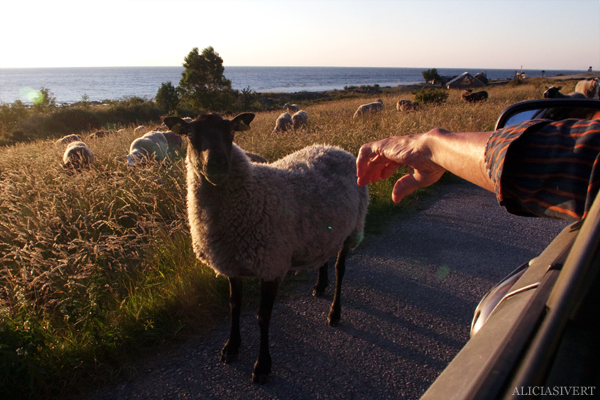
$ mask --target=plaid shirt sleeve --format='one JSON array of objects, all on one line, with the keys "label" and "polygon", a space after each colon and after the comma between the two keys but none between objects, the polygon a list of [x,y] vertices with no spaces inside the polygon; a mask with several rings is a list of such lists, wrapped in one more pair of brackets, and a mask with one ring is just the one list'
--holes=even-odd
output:
[{"label": "plaid shirt sleeve", "polygon": [[493,133],[489,140],[486,148],[485,157],[488,173],[494,183],[497,200],[510,213],[525,216],[538,216],[559,219],[578,220],[585,217],[600,187],[600,120],[567,119],[562,121],[540,120],[533,120],[509,126]]}]

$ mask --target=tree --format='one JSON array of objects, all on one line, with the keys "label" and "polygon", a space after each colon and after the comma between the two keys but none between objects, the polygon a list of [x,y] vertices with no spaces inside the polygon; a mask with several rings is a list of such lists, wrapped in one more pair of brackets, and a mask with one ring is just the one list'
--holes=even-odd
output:
[{"label": "tree", "polygon": [[437,69],[433,68],[425,71],[422,71],[423,78],[424,78],[426,82],[429,82],[437,80],[441,80],[441,78],[439,74],[438,73]]},{"label": "tree", "polygon": [[180,99],[177,90],[170,81],[162,84],[158,91],[155,99],[158,106],[170,112],[176,109]]},{"label": "tree", "polygon": [[231,82],[224,77],[223,59],[215,51],[213,47],[206,47],[201,54],[197,48],[193,48],[191,52],[185,57],[183,65],[185,69],[182,75],[179,86],[179,91],[182,100],[186,106],[194,109],[217,110],[224,110],[232,105],[236,97],[235,93],[231,88]]},{"label": "tree", "polygon": [[34,110],[38,112],[47,112],[52,108],[56,107],[56,99],[50,91],[49,89],[43,87],[42,86],[37,96],[33,99],[34,105]]}]

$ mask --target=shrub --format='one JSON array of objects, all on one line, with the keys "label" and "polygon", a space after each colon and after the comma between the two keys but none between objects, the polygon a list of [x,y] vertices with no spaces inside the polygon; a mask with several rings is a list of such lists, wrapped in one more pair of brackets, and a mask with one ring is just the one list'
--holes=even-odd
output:
[{"label": "shrub", "polygon": [[449,96],[449,92],[445,90],[441,89],[430,89],[422,88],[419,92],[413,93],[415,97],[415,101],[416,101],[422,104],[426,104],[431,103],[440,104],[445,103]]}]

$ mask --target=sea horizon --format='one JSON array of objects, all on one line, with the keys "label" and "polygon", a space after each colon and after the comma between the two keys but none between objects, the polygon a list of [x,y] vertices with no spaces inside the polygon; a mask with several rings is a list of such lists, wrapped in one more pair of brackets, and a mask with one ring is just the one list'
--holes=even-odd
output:
[{"label": "sea horizon", "polygon": [[[184,66],[144,66],[140,67],[128,66],[126,67],[62,67],[0,68],[0,103],[12,103],[18,99],[26,104],[32,104],[34,97],[42,87],[48,89],[56,99],[57,104],[73,104],[85,98],[90,101],[120,100],[135,96],[150,100],[154,98],[162,83],[171,82],[174,86],[178,86]],[[294,67],[250,66],[225,66],[224,76],[232,82],[232,88],[236,90],[250,89],[258,93],[279,92],[289,92],[341,90],[348,86],[377,85],[384,87],[391,87],[425,82],[421,73],[431,68],[397,67],[339,67],[335,66],[319,67],[298,66]],[[587,69],[577,70],[507,69],[471,68],[436,68],[441,76],[455,76],[467,71],[473,75],[484,71],[490,80],[503,79],[510,79],[518,72],[523,72],[528,77],[565,75],[575,73],[586,73]]]}]

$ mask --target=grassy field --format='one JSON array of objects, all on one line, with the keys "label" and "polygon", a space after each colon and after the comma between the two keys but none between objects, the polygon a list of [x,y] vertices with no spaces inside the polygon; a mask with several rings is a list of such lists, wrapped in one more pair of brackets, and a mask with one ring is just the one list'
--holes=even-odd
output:
[{"label": "grassy field", "polygon": [[[199,335],[228,313],[227,281],[196,261],[192,251],[186,219],[185,198],[184,151],[172,153],[166,162],[128,170],[119,156],[125,155],[134,136],[132,124],[124,134],[86,141],[96,157],[92,171],[70,174],[60,166],[63,149],[48,140],[0,148],[0,398],[52,398],[75,392],[84,383],[88,387],[128,374],[131,363],[140,353],[160,344],[193,335]],[[298,131],[274,135],[272,131],[279,111],[258,113],[249,131],[239,133],[235,142],[247,151],[257,153],[272,161],[313,143],[337,145],[355,154],[363,143],[391,136],[417,133],[440,127],[455,131],[491,131],[500,112],[513,102],[540,98],[545,86],[554,83],[532,78],[528,84],[488,86],[489,100],[482,104],[467,104],[460,101],[460,90],[451,91],[446,104],[424,107],[418,112],[399,113],[394,107],[398,99],[414,99],[409,92],[393,95],[386,93],[368,98],[343,100],[301,105],[309,115],[308,126]],[[396,207],[391,200],[393,178],[370,186],[371,203],[367,225],[367,237],[381,233],[392,217],[410,209],[420,194]],[[381,98],[385,106],[381,114],[354,121],[352,116],[358,105]],[[571,83],[563,82],[563,92],[569,92]]]}]

